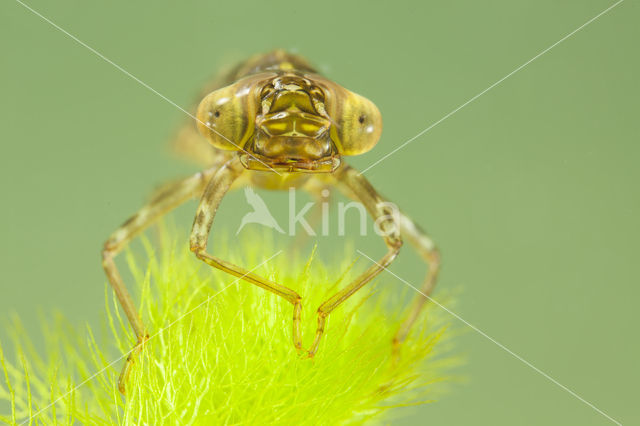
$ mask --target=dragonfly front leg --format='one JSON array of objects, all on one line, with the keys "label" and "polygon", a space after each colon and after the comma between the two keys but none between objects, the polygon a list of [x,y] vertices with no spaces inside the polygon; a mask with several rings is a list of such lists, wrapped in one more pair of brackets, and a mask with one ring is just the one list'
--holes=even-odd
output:
[{"label": "dragonfly front leg", "polygon": [[[393,340],[393,347],[394,357],[398,356],[400,347],[418,318],[428,299],[434,289],[440,268],[440,253],[430,236],[407,216],[396,208],[395,214],[397,214],[402,238],[406,239],[412,245],[427,264],[428,270],[424,281],[409,310],[406,317],[395,334]],[[342,184],[338,187],[349,197],[356,200],[360,200],[355,186]],[[352,169],[350,173],[356,175],[352,179],[365,179]]]},{"label": "dragonfly front leg", "polygon": [[317,329],[314,341],[309,351],[309,357],[313,357],[318,349],[320,341],[323,335],[327,316],[336,308],[375,277],[395,259],[402,245],[402,240],[400,236],[400,225],[389,204],[382,199],[368,181],[354,169],[349,166],[344,166],[335,172],[338,186],[363,204],[375,221],[382,232],[384,241],[387,247],[387,252],[379,261],[369,268],[346,287],[331,297],[318,308]]},{"label": "dragonfly front leg", "polygon": [[118,381],[118,387],[121,393],[125,394],[125,385],[132,365],[135,361],[137,355],[141,350],[148,337],[147,330],[123,281],[114,260],[115,256],[138,234],[160,217],[187,200],[196,196],[203,191],[204,186],[208,179],[212,176],[215,169],[210,169],[185,179],[171,184],[158,193],[150,202],[129,219],[111,235],[104,245],[102,255],[103,259],[102,264],[108,279],[136,335],[137,343],[128,357]]},{"label": "dragonfly front leg", "polygon": [[245,170],[238,158],[234,157],[221,168],[210,181],[201,200],[195,217],[190,239],[190,247],[196,256],[207,264],[237,277],[282,297],[293,305],[293,345],[298,349],[302,349],[302,341],[300,324],[301,320],[302,298],[293,290],[259,276],[245,269],[207,253],[207,243],[215,215],[222,199],[233,183]]}]

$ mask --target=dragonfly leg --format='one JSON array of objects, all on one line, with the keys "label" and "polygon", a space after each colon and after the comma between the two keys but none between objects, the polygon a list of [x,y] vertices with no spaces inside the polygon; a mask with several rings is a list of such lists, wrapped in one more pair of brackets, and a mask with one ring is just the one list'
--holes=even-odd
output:
[{"label": "dragonfly leg", "polygon": [[215,170],[210,169],[169,185],[157,193],[146,206],[142,208],[111,235],[104,245],[102,253],[102,264],[110,284],[114,290],[117,298],[125,313],[136,335],[137,343],[129,355],[118,381],[118,387],[121,393],[125,394],[125,385],[132,365],[135,361],[137,355],[142,349],[148,337],[148,332],[122,279],[114,260],[117,254],[138,234],[160,217],[188,199],[196,196],[201,193],[207,180]]},{"label": "dragonfly leg", "polygon": [[344,191],[362,203],[374,219],[382,232],[384,241],[387,247],[387,252],[383,257],[344,288],[322,303],[318,309],[317,327],[316,334],[308,355],[312,358],[316,353],[323,335],[327,316],[336,308],[375,277],[384,269],[389,266],[396,257],[402,244],[398,219],[388,205],[365,178],[349,166],[345,166],[335,172],[338,186]]},{"label": "dragonfly leg", "polygon": [[[412,327],[417,320],[435,286],[440,267],[440,254],[435,244],[428,234],[424,231],[406,215],[397,209],[396,212],[400,225],[400,231],[402,238],[407,240],[417,251],[427,264],[428,271],[419,293],[414,299],[411,306],[408,310],[405,318],[395,334],[393,340],[393,351],[394,357],[398,356],[401,345],[408,335]],[[354,185],[339,184],[338,186],[345,195],[353,199],[359,200],[356,189],[354,189]]]},{"label": "dragonfly leg", "polygon": [[440,254],[435,244],[425,231],[424,231],[408,217],[401,213],[400,217],[401,227],[401,232],[404,238],[409,241],[411,245],[415,247],[418,252],[427,264],[428,270],[425,278],[419,292],[414,299],[406,317],[393,338],[393,349],[395,358],[399,355],[400,346],[406,338],[432,292],[435,286],[441,263],[440,258]]},{"label": "dragonfly leg", "polygon": [[222,199],[233,183],[242,173],[244,169],[238,158],[234,157],[225,164],[214,176],[210,181],[202,197],[195,217],[190,239],[190,248],[199,259],[211,266],[219,269],[282,297],[293,305],[293,345],[298,349],[302,348],[301,328],[300,328],[302,304],[302,298],[293,290],[264,278],[245,269],[207,253],[207,244],[215,214]]}]

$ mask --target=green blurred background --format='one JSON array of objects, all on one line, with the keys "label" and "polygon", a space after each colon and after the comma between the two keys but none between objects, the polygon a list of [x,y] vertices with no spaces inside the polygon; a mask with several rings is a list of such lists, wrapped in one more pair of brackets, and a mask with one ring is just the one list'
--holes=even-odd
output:
[{"label": "green blurred background", "polygon": [[[429,230],[443,250],[444,266],[440,287],[462,289],[456,313],[620,422],[639,424],[638,397],[640,346],[638,342],[640,170],[639,7],[636,1],[626,1],[366,173],[373,184]],[[350,162],[361,170],[614,3],[606,0],[564,1],[267,2],[92,2],[31,0],[32,7],[181,106],[190,107],[201,85],[221,67],[252,54],[278,47],[299,51],[332,79],[377,102],[386,125],[380,144],[371,152]],[[198,170],[171,157],[166,140],[185,119],[184,114],[15,2],[6,0],[0,6],[0,100],[1,270],[0,318],[4,323],[15,310],[34,337],[40,328],[36,312],[60,309],[77,324],[97,323],[103,304],[105,279],[100,264],[100,246],[111,231],[139,206],[158,183]],[[469,362],[457,372],[468,379],[438,401],[408,412],[399,424],[507,424],[600,425],[612,422],[471,329],[458,339],[458,350]],[[216,227],[235,231],[239,216],[249,211],[240,192],[224,201]],[[407,248],[392,271],[414,284],[420,281],[424,267]],[[178,210],[175,219],[187,232],[196,202]],[[384,248],[372,235],[355,243],[377,255]],[[337,239],[318,239],[321,248],[337,244]],[[383,285],[405,286],[387,274]],[[287,201],[283,195],[268,195],[270,201]]]}]

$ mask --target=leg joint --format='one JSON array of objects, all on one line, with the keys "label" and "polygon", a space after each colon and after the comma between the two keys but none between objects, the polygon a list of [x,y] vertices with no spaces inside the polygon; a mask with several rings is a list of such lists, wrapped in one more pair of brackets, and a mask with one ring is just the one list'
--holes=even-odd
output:
[{"label": "leg joint", "polygon": [[399,251],[403,244],[403,242],[402,238],[398,235],[396,236],[391,236],[387,238],[387,243],[388,247],[397,251]]},{"label": "leg joint", "polygon": [[203,247],[195,242],[191,242],[190,247],[190,251],[194,253],[196,256],[200,258],[201,253],[204,251],[204,247]]},{"label": "leg joint", "polygon": [[115,252],[112,248],[108,247],[108,241],[101,253],[102,257],[102,265],[103,267],[107,267],[108,265],[112,264],[114,256],[115,256]]}]

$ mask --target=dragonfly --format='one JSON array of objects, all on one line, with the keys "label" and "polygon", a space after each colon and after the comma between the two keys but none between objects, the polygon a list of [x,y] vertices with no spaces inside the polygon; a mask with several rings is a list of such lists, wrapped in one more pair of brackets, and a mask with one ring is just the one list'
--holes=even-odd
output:
[{"label": "dragonfly", "polygon": [[128,376],[150,335],[117,268],[115,258],[132,239],[157,220],[188,200],[200,198],[190,235],[190,249],[197,258],[211,266],[277,295],[293,306],[292,337],[294,348],[304,353],[301,326],[302,296],[292,289],[218,257],[206,249],[215,215],[223,198],[229,190],[250,186],[272,190],[302,189],[317,199],[323,199],[328,191],[335,190],[362,204],[378,225],[387,250],[385,254],[351,282],[321,304],[317,310],[317,330],[306,355],[313,357],[317,352],[324,332],[327,316],[391,264],[398,254],[405,238],[427,263],[427,273],[419,292],[408,309],[390,345],[396,354],[409,334],[435,285],[441,262],[439,252],[431,237],[403,212],[393,210],[387,200],[379,194],[365,177],[345,162],[345,157],[360,155],[370,151],[380,139],[382,130],[381,113],[373,102],[320,75],[302,56],[279,50],[251,57],[205,87],[193,121],[186,122],[172,142],[177,150],[204,166],[202,171],[166,186],[109,236],[102,250],[102,264],[109,282],[138,340],[128,356],[118,380],[119,391],[125,395]]}]

